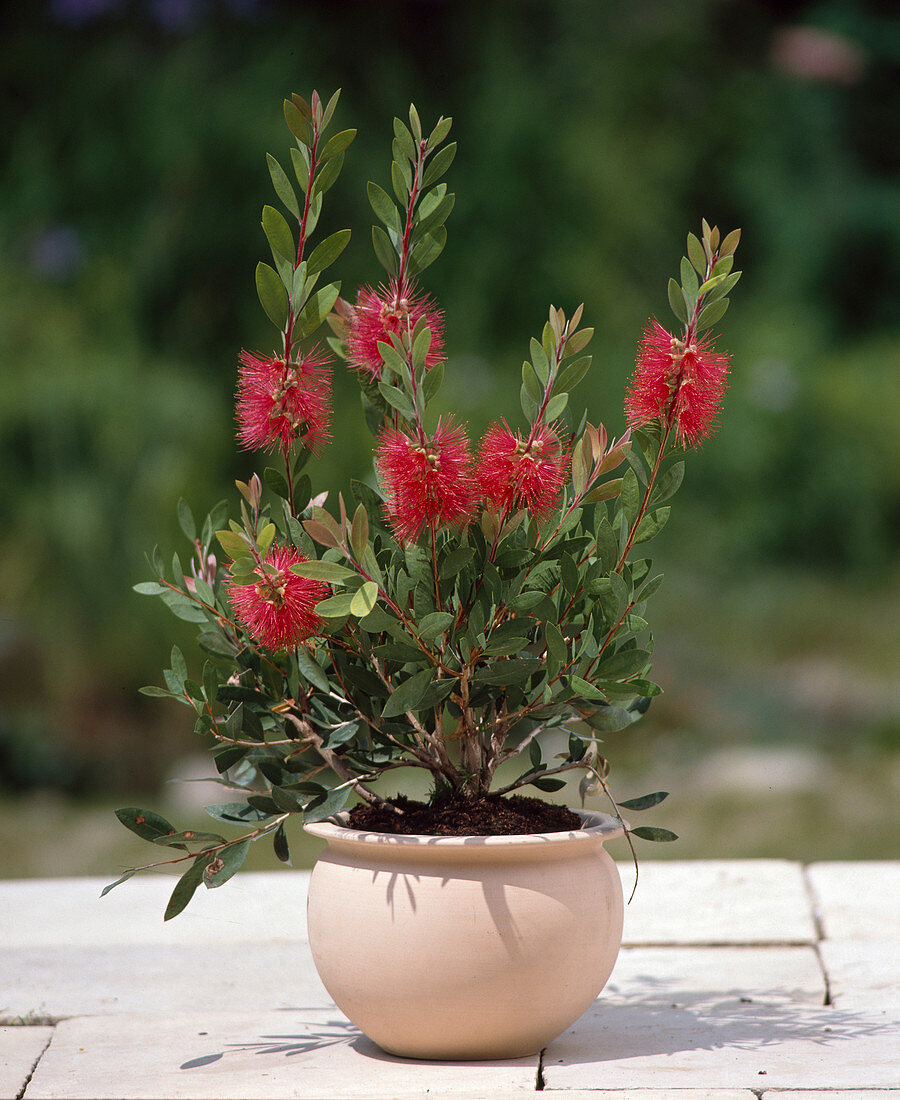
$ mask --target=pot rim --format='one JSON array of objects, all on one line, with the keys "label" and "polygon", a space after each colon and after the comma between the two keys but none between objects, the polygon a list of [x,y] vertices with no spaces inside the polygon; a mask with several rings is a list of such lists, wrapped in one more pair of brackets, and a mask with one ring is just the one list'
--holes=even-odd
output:
[{"label": "pot rim", "polygon": [[583,824],[579,829],[531,834],[442,836],[423,834],[397,834],[350,829],[345,823],[349,817],[349,811],[343,811],[323,821],[303,824],[305,832],[328,841],[337,840],[394,847],[421,845],[439,849],[470,848],[520,847],[526,845],[570,844],[580,838],[600,838],[604,841],[623,835],[625,826],[621,820],[607,813],[574,809],[574,813],[582,819]]}]

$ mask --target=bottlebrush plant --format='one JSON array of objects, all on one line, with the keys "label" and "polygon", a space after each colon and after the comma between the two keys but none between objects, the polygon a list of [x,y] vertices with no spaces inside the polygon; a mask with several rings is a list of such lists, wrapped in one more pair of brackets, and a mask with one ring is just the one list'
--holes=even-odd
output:
[{"label": "bottlebrush plant", "polygon": [[[288,860],[287,820],[317,821],[341,810],[352,796],[404,816],[376,781],[392,770],[418,769],[428,774],[435,806],[506,795],[525,787],[557,792],[567,772],[582,772],[580,794],[610,792],[601,738],[640,719],[661,689],[649,678],[653,645],[645,609],[661,581],[642,548],[663,529],[684,472],[684,454],[712,433],[730,364],[707,333],[727,309],[739,230],[723,237],[704,220],[700,237],[692,234],[668,298],[678,324],[671,331],[649,321],[625,400],[627,431],[614,440],[602,425],[572,419],[568,396],[589,371],[591,328],[583,327],[581,305],[569,315],[553,306],[521,369],[521,422],[495,421],[474,447],[460,418],[431,412],[446,369],[443,313],[424,287],[421,275],[442,251],[454,198],[442,180],[455,155],[445,117],[426,133],[413,106],[407,123],[395,118],[390,192],[370,181],[367,194],[378,221],[371,236],[386,277],[343,301],[339,283],[322,278],[349,242],[349,229],[310,245],[326,192],[337,181],[354,129],[325,137],[338,97],[324,105],[315,91],[309,102],[294,94],[284,105],[298,190],[279,161],[267,158],[274,190],[289,217],[267,204],[261,218],[273,259],[255,270],[259,299],[278,334],[271,350],[241,352],[237,388],[237,439],[243,448],[272,455],[262,474],[237,483],[242,498],[236,519],[220,503],[199,526],[182,500],[179,521],[191,545],[191,567],[150,556],[156,580],[135,586],[198,627],[203,669],[195,680],[180,649],[174,647],[163,687],[145,688],[145,694],[173,698],[196,712],[196,733],[211,742],[221,783],[233,799],[206,809],[215,821],[246,828],[238,838],[177,829],[153,811],[131,807],[116,812],[128,829],[177,853],[166,862],[187,864],[165,916],[179,913],[200,883],[218,887],[238,870],[252,841],[270,836],[279,859]],[[315,494],[306,466],[329,444],[332,419],[331,373],[340,358],[358,377],[367,424],[374,434],[374,475],[331,502]],[[629,828],[628,838],[675,839],[666,829]],[[518,775],[497,786],[497,768],[518,756]],[[620,805],[641,811],[666,797],[659,792]],[[552,730],[555,755],[546,757],[541,735]]]}]

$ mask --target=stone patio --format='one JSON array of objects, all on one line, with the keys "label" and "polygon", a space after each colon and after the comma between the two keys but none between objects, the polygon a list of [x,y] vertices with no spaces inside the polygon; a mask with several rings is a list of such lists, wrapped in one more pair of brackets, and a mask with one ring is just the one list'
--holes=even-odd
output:
[{"label": "stone patio", "polygon": [[[414,1062],[387,1056],[356,1031],[332,1004],[312,965],[306,941],[305,900],[308,872],[243,874],[220,890],[198,892],[188,909],[171,923],[161,921],[172,878],[134,879],[100,900],[104,879],[0,881],[0,1098],[327,1098],[506,1097],[546,1091],[599,1100],[860,1100],[900,1096],[900,862],[798,864],[763,860],[643,863],[638,893],[626,912],[624,946],[612,978],[594,1007],[538,1057],[480,1064]],[[634,870],[621,866],[627,897]]]}]

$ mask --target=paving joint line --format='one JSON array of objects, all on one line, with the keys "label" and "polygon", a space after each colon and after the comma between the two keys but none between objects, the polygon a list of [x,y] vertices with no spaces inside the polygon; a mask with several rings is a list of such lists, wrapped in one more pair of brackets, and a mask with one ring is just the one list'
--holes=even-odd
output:
[{"label": "paving joint line", "polygon": [[16,1095],[15,1100],[23,1100],[29,1085],[39,1064],[49,1047],[55,1034],[55,1027],[54,1030],[48,1038],[27,1075],[21,1089]]},{"label": "paving joint line", "polygon": [[825,990],[824,1005],[829,1006],[833,1005],[833,1001],[829,975],[821,949],[821,945],[826,939],[822,917],[821,904],[808,873],[809,864],[802,864],[803,879],[817,938],[813,946],[818,964],[822,973]]}]

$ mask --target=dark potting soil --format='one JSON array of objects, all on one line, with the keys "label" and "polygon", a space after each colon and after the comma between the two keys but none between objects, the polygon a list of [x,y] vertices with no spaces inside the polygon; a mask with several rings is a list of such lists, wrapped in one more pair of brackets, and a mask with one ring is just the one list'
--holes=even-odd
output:
[{"label": "dark potting soil", "polygon": [[433,806],[398,795],[390,803],[402,812],[396,814],[386,805],[358,804],[350,812],[349,826],[357,830],[407,835],[460,836],[517,835],[575,830],[581,828],[582,820],[566,807],[530,797],[489,795],[480,799],[447,799]]}]

